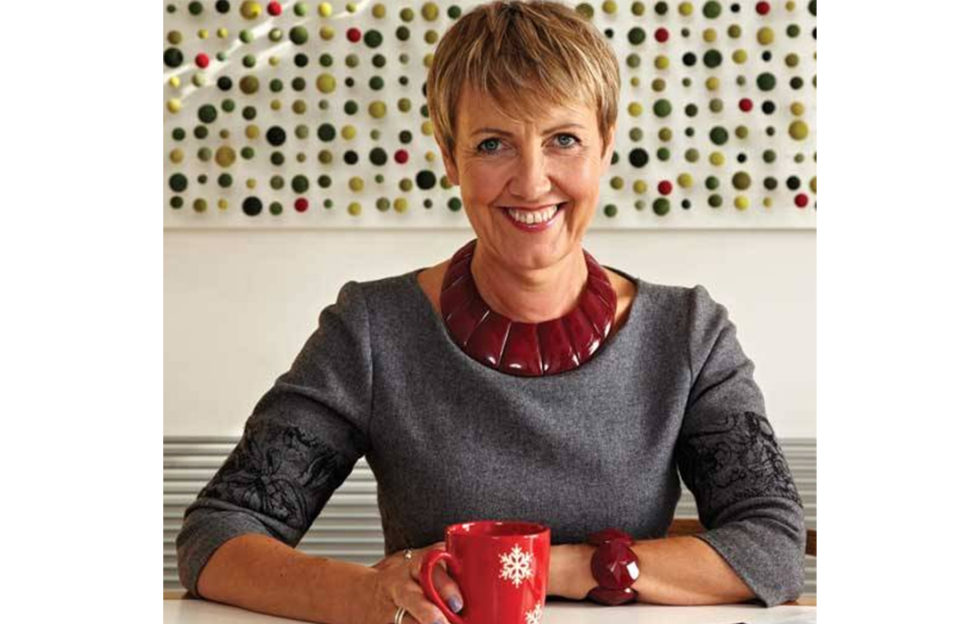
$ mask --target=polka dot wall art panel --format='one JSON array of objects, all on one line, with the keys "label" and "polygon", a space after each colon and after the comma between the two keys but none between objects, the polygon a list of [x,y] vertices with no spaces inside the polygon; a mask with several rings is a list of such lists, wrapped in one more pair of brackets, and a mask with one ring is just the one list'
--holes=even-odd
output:
[{"label": "polka dot wall art panel", "polygon": [[[458,187],[447,178],[428,112],[424,84],[441,35],[479,1],[435,2],[266,2],[233,0],[179,1],[163,2],[164,227],[169,228],[416,228],[469,228]],[[603,178],[592,228],[815,228],[816,216],[816,0],[741,2],[605,2],[565,3],[597,27],[616,54],[621,78],[617,131],[610,168]]]}]

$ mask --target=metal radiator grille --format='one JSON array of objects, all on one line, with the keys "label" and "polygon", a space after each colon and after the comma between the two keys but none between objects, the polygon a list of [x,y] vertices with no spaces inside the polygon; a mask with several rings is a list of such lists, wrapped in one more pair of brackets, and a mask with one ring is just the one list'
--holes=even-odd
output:
[{"label": "metal radiator grille", "polygon": [[[376,484],[372,473],[365,460],[361,459],[345,482],[335,492],[297,548],[307,554],[371,565],[383,557],[383,538],[380,516],[376,500]],[[163,566],[164,590],[182,590],[177,573],[175,539],[181,527],[183,513],[222,464],[237,442],[235,437],[185,437],[164,437],[163,477],[164,503]],[[779,439],[805,507],[806,526],[816,530],[816,447],[814,439]],[[696,517],[695,501],[690,493],[684,487],[675,517]],[[814,594],[816,590],[816,566],[814,557],[806,557],[806,573],[805,594]]]}]

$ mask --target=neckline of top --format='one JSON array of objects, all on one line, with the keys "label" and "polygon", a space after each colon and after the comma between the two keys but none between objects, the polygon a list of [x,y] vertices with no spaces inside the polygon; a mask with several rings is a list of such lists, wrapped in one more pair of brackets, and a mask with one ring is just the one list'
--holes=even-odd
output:
[{"label": "neckline of top", "polygon": [[546,380],[565,380],[593,368],[606,365],[610,358],[612,350],[620,340],[624,340],[637,330],[632,327],[637,323],[634,319],[644,305],[646,286],[644,281],[614,267],[602,265],[602,267],[630,280],[635,286],[636,290],[626,320],[618,329],[587,362],[575,368],[558,374],[535,377],[525,377],[506,373],[485,365],[472,358],[454,343],[442,318],[438,315],[417,279],[419,273],[431,267],[422,267],[408,272],[402,276],[409,281],[408,288],[416,296],[415,300],[426,310],[423,314],[429,326],[433,325],[440,340],[470,366],[475,367],[488,373],[519,382],[535,382],[546,383]]}]

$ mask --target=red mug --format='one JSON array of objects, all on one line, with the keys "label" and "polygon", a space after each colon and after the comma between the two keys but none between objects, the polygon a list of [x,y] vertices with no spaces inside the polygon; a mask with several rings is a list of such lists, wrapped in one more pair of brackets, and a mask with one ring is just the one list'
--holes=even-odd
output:
[{"label": "red mug", "polygon": [[[452,624],[540,624],[546,597],[550,555],[550,529],[542,524],[519,521],[498,521],[488,520],[449,525],[445,531],[446,549],[429,549],[423,560],[420,575],[421,585],[427,598],[441,610]],[[433,578],[434,567],[444,558],[453,579],[462,592],[463,608],[457,615],[448,608],[435,588]]]}]

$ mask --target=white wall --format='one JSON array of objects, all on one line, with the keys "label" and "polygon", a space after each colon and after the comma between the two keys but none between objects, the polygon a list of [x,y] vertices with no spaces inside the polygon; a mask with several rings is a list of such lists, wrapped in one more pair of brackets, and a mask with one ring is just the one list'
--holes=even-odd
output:
[{"label": "white wall", "polygon": [[[164,435],[238,435],[257,400],[288,367],[316,324],[320,309],[332,302],[345,281],[374,279],[432,265],[447,258],[473,235],[464,230],[337,230],[319,231],[165,230],[164,235]],[[649,282],[684,285],[704,284],[714,298],[728,307],[744,351],[756,364],[755,378],[765,394],[768,416],[779,437],[815,437],[815,268],[816,234],[814,230],[720,231],[591,231],[584,245],[602,264],[620,268]]]}]

